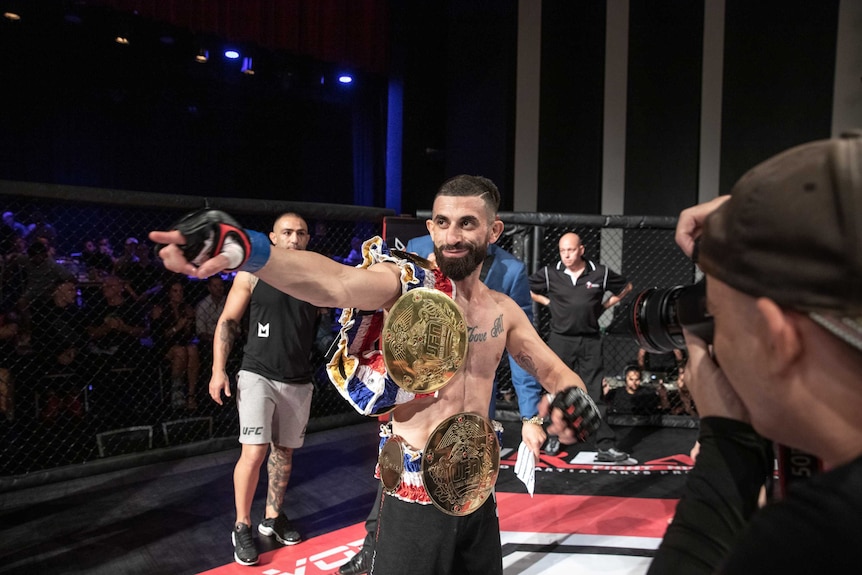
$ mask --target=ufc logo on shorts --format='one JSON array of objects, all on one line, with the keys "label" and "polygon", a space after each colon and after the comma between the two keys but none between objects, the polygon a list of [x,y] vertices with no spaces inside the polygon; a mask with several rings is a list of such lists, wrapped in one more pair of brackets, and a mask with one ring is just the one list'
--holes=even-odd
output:
[{"label": "ufc logo on shorts", "polygon": [[242,435],[262,435],[262,427],[243,427],[242,430]]}]

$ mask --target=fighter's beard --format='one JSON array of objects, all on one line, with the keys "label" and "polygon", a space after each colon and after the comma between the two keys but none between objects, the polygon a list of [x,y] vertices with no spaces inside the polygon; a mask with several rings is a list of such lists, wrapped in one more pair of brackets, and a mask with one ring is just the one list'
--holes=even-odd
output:
[{"label": "fighter's beard", "polygon": [[[437,265],[445,276],[454,281],[459,281],[465,279],[483,263],[487,253],[487,245],[481,246],[466,243],[449,246],[434,247],[434,251]],[[454,258],[447,257],[443,254],[443,250],[450,249],[464,249],[468,249],[468,254],[462,257]]]}]

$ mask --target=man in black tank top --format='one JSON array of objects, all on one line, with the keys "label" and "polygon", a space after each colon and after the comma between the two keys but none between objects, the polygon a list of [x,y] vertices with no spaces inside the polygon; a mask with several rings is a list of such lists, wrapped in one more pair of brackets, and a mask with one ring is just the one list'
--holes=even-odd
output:
[{"label": "man in black tank top", "polygon": [[[317,307],[281,292],[247,272],[237,272],[214,334],[212,378],[209,385],[210,396],[219,404],[223,403],[222,395],[231,396],[229,376],[225,369],[228,356],[240,331],[239,323],[245,312],[249,311],[249,331],[237,380],[237,404],[239,413],[241,454],[234,471],[236,522],[232,534],[235,561],[244,565],[257,564],[258,555],[251,527],[251,508],[260,470],[269,449],[268,474],[269,485],[264,516],[257,530],[262,534],[275,537],[280,544],[293,545],[302,539],[282,510],[284,496],[292,468],[292,452],[303,444],[312,395],[310,354],[316,331]],[[286,212],[276,220],[269,237],[275,248],[304,250],[310,238],[306,221],[296,214]]]}]

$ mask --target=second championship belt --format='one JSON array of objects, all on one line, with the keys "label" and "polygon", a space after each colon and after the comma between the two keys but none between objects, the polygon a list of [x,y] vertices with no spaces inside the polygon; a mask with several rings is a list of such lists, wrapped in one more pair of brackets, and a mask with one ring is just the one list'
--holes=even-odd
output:
[{"label": "second championship belt", "polygon": [[426,443],[421,464],[421,472],[426,491],[435,506],[449,515],[462,516],[472,513],[482,506],[492,492],[499,472],[500,448],[497,435],[487,418],[474,413],[460,413],[451,416],[438,425]]}]

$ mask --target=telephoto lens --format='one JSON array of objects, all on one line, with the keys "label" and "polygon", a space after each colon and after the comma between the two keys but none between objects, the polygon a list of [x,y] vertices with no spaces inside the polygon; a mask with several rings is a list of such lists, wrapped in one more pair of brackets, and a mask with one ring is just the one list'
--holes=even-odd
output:
[{"label": "telephoto lens", "polygon": [[682,330],[685,328],[708,343],[712,343],[713,327],[713,320],[706,307],[705,279],[691,285],[648,289],[637,295],[631,308],[630,321],[630,329],[640,347],[651,353],[667,353],[686,347]]}]

